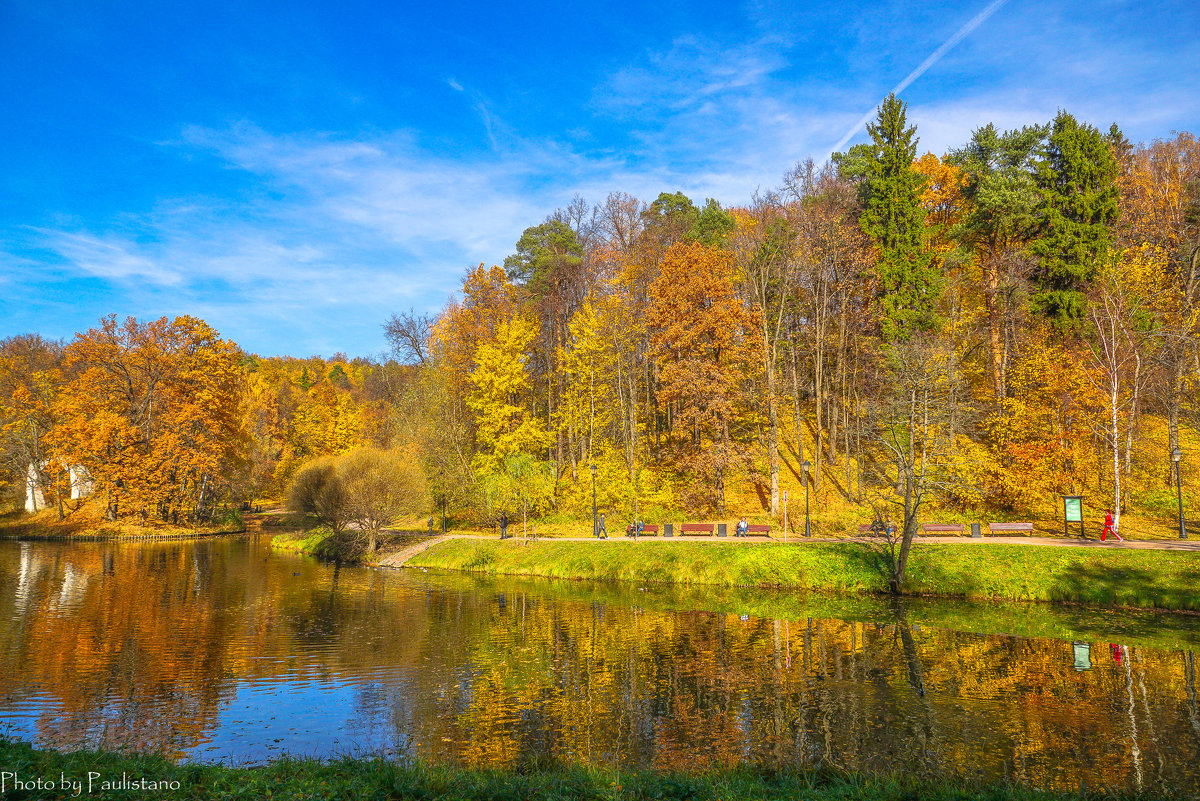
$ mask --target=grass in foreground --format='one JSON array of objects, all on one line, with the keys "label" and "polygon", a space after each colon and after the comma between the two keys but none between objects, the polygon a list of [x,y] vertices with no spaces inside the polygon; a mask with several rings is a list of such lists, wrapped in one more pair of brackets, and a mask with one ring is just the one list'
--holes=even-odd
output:
[{"label": "grass in foreground", "polygon": [[92,799],[359,799],[444,799],[448,801],[482,801],[486,799],[541,801],[644,799],[777,799],[899,801],[907,799],[1001,801],[1139,798],[1109,792],[1049,793],[1007,784],[978,786],[965,782],[920,780],[895,776],[870,778],[829,769],[775,771],[740,768],[697,775],[648,771],[628,772],[589,767],[527,766],[510,771],[461,769],[375,759],[320,760],[285,758],[257,768],[206,764],[176,765],[161,757],[89,752],[62,754],[0,737],[0,798],[13,799],[87,798]]},{"label": "grass in foreground", "polygon": [[[854,593],[886,593],[887,573],[884,556],[870,545],[854,543],[782,545],[778,544],[615,542],[608,543],[477,541],[459,539],[443,542],[410,559],[410,566],[479,572],[485,574],[646,583],[785,588]],[[911,552],[906,589],[910,595],[1013,601],[1061,601],[1113,606],[1200,611],[1200,554],[1187,552],[1081,549],[1032,545],[981,544],[959,545],[917,544]]]}]

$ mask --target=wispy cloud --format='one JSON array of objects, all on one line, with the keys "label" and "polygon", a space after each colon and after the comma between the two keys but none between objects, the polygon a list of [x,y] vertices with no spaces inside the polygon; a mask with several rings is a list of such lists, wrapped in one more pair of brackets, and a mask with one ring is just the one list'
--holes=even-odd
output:
[{"label": "wispy cloud", "polygon": [[97,278],[119,287],[152,315],[176,308],[203,309],[223,333],[251,342],[271,339],[262,328],[262,308],[292,316],[291,327],[303,320],[322,320],[321,325],[289,336],[288,340],[313,343],[335,341],[334,350],[372,350],[383,344],[378,325],[391,313],[411,305],[435,311],[455,289],[465,268],[480,262],[495,263],[511,250],[522,229],[565,202],[594,164],[558,144],[508,143],[512,150],[465,160],[436,155],[419,146],[411,134],[400,133],[353,139],[329,135],[275,135],[247,123],[224,129],[189,127],[174,145],[199,157],[209,153],[229,168],[248,174],[260,189],[234,205],[222,198],[161,201],[152,211],[126,216],[98,231],[86,225],[29,229],[26,246],[55,253],[60,272]]}]

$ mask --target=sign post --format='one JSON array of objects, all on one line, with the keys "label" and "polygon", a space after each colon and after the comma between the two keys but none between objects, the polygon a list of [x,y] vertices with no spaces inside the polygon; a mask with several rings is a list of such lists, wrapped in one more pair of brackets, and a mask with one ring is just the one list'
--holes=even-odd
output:
[{"label": "sign post", "polygon": [[787,543],[787,506],[788,494],[786,488],[783,492],[783,522],[784,542]]},{"label": "sign post", "polygon": [[1073,522],[1079,522],[1080,537],[1086,539],[1084,528],[1082,509],[1082,496],[1063,496],[1064,510],[1064,536],[1069,536],[1069,524]]}]

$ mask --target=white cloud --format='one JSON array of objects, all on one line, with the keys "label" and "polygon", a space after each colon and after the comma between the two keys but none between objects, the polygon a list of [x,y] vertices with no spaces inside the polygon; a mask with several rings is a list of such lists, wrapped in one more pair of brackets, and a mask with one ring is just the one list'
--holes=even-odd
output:
[{"label": "white cloud", "polygon": [[87,233],[40,229],[32,229],[45,236],[45,246],[57,253],[84,273],[101,279],[123,281],[147,281],[157,286],[175,286],[181,283],[182,277],[177,267],[158,261],[143,254],[135,242],[115,235],[98,236]]}]

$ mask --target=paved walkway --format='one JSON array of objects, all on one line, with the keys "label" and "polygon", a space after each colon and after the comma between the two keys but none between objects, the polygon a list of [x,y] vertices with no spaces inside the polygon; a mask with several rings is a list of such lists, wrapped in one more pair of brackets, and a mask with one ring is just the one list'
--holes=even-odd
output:
[{"label": "paved walkway", "polygon": [[[919,536],[914,541],[915,547],[924,544],[955,544],[959,545],[994,544],[1038,545],[1060,547],[1095,548],[1118,550],[1163,550],[1200,552],[1200,540],[1144,540],[1106,541],[1045,537],[957,537]],[[643,536],[635,539],[638,544],[713,543],[748,545],[759,543],[784,543],[781,537],[754,536],[741,538],[735,537],[690,536],[682,537]],[[410,558],[440,542],[452,539],[470,539],[497,541],[495,536],[468,534],[441,534],[404,548],[381,559],[379,563],[381,567],[402,568]],[[816,537],[810,538],[788,536],[787,545],[817,545],[853,542],[860,543],[879,543],[879,539],[859,537],[833,538]],[[635,538],[620,536],[607,539],[598,539],[591,537],[539,537],[537,542],[587,542],[600,546],[616,542],[633,543]],[[525,543],[524,538],[513,537],[512,541],[515,545]]]}]

